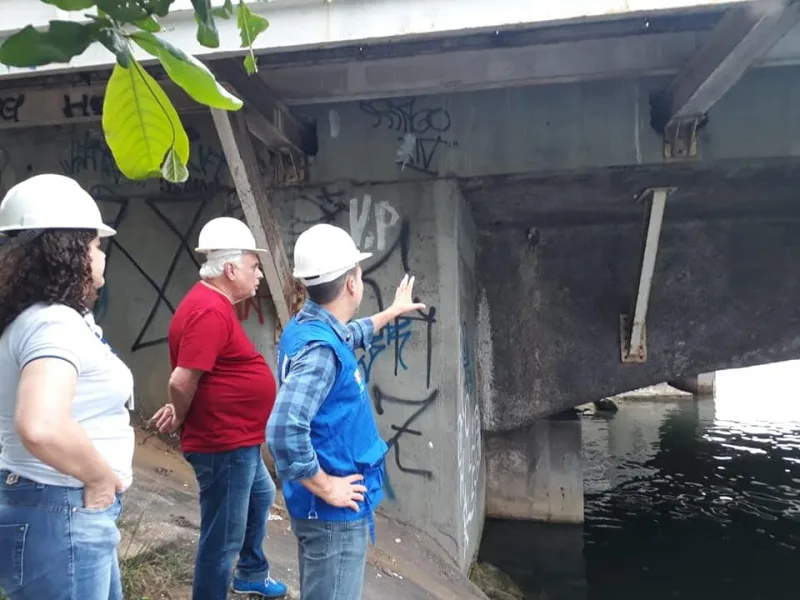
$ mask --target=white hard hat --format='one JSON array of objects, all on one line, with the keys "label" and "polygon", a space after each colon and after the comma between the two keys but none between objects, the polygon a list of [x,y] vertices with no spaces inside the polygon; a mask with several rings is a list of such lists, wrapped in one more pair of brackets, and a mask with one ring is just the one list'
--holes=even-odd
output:
[{"label": "white hard hat", "polygon": [[0,232],[4,233],[14,231],[37,229],[82,229],[97,230],[99,237],[107,237],[115,235],[116,231],[102,222],[102,217],[97,204],[90,194],[83,189],[78,182],[71,178],[56,174],[40,174],[25,180],[15,185],[8,191],[0,204]]},{"label": "white hard hat", "polygon": [[313,226],[301,234],[296,241],[294,249],[294,277],[301,280],[308,287],[332,281],[345,273],[354,267],[360,262],[372,256],[371,253],[360,252],[357,248],[351,237],[344,229],[328,224],[319,224]]},{"label": "white hard hat", "polygon": [[240,220],[230,217],[220,217],[211,220],[202,228],[199,234],[197,252],[208,253],[217,250],[237,250],[257,252],[268,252],[264,249],[257,248],[255,238],[247,225]]}]

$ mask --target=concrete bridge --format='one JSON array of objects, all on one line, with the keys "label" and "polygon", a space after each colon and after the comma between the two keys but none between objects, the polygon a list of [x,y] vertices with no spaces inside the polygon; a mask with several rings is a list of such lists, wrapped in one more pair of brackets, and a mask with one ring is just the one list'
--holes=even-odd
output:
[{"label": "concrete bridge", "polygon": [[[533,3],[436,0],[315,1],[283,0],[253,7],[271,18],[271,28],[260,40],[260,78],[242,77],[234,29],[221,27],[222,48],[212,54],[196,45],[188,1],[178,0],[167,38],[202,57],[248,104],[243,114],[208,113],[171,88],[192,140],[191,177],[184,185],[126,181],[115,167],[98,128],[104,86],[113,58],[94,47],[68,65],[29,72],[10,68],[0,83],[0,180],[5,188],[35,172],[54,171],[77,177],[97,196],[120,234],[110,242],[107,287],[96,311],[109,339],[136,372],[138,406],[147,416],[162,402],[169,369],[164,339],[171,312],[197,276],[193,246],[201,223],[222,213],[243,216],[272,251],[262,296],[240,308],[240,319],[273,365],[275,336],[297,300],[287,276],[287,255],[300,231],[319,221],[341,224],[376,258],[366,265],[365,313],[386,303],[404,272],[414,272],[428,310],[392,324],[361,359],[384,436],[392,442],[386,512],[428,533],[459,567],[466,570],[478,547],[485,515],[581,522],[580,425],[566,410],[580,403],[689,374],[799,357],[800,171],[800,10],[797,3],[648,0]],[[4,26],[10,32],[30,22],[64,17],[52,6],[1,0]]]}]

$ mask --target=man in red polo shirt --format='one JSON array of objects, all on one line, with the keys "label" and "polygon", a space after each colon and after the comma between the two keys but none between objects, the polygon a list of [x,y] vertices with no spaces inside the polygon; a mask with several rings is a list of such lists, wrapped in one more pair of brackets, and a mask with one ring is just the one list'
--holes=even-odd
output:
[{"label": "man in red polo shirt", "polygon": [[247,226],[239,220],[225,217],[209,221],[200,232],[198,251],[208,255],[200,270],[201,280],[186,295],[177,308],[169,327],[168,340],[172,372],[169,382],[169,402],[152,417],[161,432],[181,431],[181,450],[194,469],[200,490],[201,532],[196,558],[192,600],[226,600],[231,585],[230,576],[234,560],[239,556],[231,588],[237,593],[281,599],[286,593],[286,586],[270,578],[270,567],[263,550],[269,511],[277,490],[262,459],[261,446],[265,441],[265,427],[276,398],[276,383],[272,372],[239,323],[234,305],[254,296],[262,274],[260,269],[255,241]]}]

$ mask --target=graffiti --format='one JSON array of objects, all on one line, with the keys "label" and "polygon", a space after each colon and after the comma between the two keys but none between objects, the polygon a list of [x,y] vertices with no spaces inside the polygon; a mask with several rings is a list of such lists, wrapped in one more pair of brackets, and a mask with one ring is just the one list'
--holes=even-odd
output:
[{"label": "graffiti", "polygon": [[[410,272],[409,262],[410,242],[410,223],[404,219],[401,223],[400,232],[392,244],[383,255],[368,268],[363,271],[362,278],[365,286],[372,290],[379,312],[384,310],[386,306],[380,289],[373,275],[386,264],[395,252],[399,252],[404,274]],[[431,383],[433,348],[433,326],[436,322],[436,306],[429,306],[427,311],[420,310],[415,314],[401,318],[413,322],[422,322],[426,324],[426,387],[430,388]],[[395,375],[397,375],[401,357],[401,340],[404,346],[408,338],[401,339],[399,333],[393,336],[395,365]],[[393,322],[394,332],[400,332],[400,317]],[[416,297],[415,302],[420,301]]]},{"label": "graffiti", "polygon": [[386,440],[390,450],[394,449],[396,465],[401,472],[420,476],[432,480],[434,475],[431,470],[408,467],[404,465],[401,460],[402,441],[404,436],[409,435],[418,437],[422,435],[422,431],[410,428],[433,404],[438,396],[438,389],[431,392],[428,397],[422,400],[408,400],[386,394],[377,386],[373,386],[372,396],[377,415],[383,415],[385,411],[384,404],[394,404],[407,407],[414,407],[415,409],[401,425],[392,424],[391,428],[395,433],[392,437]]},{"label": "graffiti", "polygon": [[[300,234],[311,226],[321,223],[334,224],[338,221],[340,216],[348,210],[348,203],[344,200],[345,193],[341,191],[332,191],[323,187],[314,193],[300,195],[295,201],[298,206],[297,213],[305,216],[295,216],[291,221],[287,232],[287,239],[289,247],[293,247]],[[311,208],[311,214],[303,208]]]},{"label": "graffiti", "polygon": [[469,530],[477,514],[478,492],[481,458],[481,426],[480,408],[475,392],[476,387],[474,361],[467,323],[462,321],[461,330],[461,361],[463,388],[459,398],[457,425],[457,456],[459,476],[459,503],[462,513],[461,517],[463,546],[462,552],[465,559],[469,544]]},{"label": "graffiti", "polygon": [[391,99],[370,101],[361,101],[360,106],[362,112],[373,117],[372,127],[377,128],[383,125],[390,130],[401,134],[398,138],[401,144],[397,152],[396,163],[401,164],[401,171],[406,167],[432,175],[437,175],[432,168],[434,160],[441,148],[454,147],[459,144],[455,141],[446,139],[442,136],[448,133],[451,127],[451,116],[445,108],[420,108],[416,106],[417,98],[411,98],[404,100],[395,100]]},{"label": "graffiti", "polygon": [[369,194],[365,194],[359,210],[359,200],[353,197],[350,201],[350,233],[355,243],[361,250],[368,251],[375,249],[379,252],[386,251],[386,244],[387,232],[399,222],[400,218],[397,210],[385,201],[375,202],[374,207],[374,213],[375,235],[370,232],[365,233],[371,214],[372,198]]},{"label": "graffiti", "polygon": [[[148,198],[144,202],[153,213],[177,238],[179,243],[168,264],[167,273],[160,282],[155,280],[135,258],[131,252],[115,237],[107,239],[107,264],[110,264],[110,259],[118,253],[125,257],[138,272],[155,293],[155,300],[131,347],[132,352],[166,343],[167,338],[163,336],[147,339],[159,308],[163,305],[174,315],[175,307],[166,296],[166,292],[171,282],[182,254],[187,255],[198,270],[200,266],[188,241],[211,198],[197,199]],[[128,214],[129,199],[116,196],[112,188],[106,185],[96,185],[89,191],[103,205],[110,203],[119,207],[111,225],[118,230]],[[192,201],[198,202],[189,225],[185,231],[181,231],[161,209],[159,205],[176,203],[187,204]],[[108,311],[108,298],[106,290],[99,298],[94,311],[98,322]]]},{"label": "graffiti", "polygon": [[0,97],[0,120],[7,122],[19,122],[19,112],[27,97],[23,94],[18,94],[16,95]]},{"label": "graffiti", "polygon": [[77,134],[71,138],[67,158],[59,161],[64,174],[76,178],[85,173],[99,174],[103,184],[118,185],[122,182],[123,177],[102,135],[86,130],[81,134]]},{"label": "graffiti", "polygon": [[195,196],[205,194],[213,195],[219,193],[231,195],[235,195],[236,189],[224,183],[228,171],[225,157],[219,148],[204,144],[201,140],[201,134],[191,126],[187,126],[186,129],[192,148],[187,166],[189,177],[184,183],[170,183],[163,179],[160,180],[160,191],[164,194],[172,196]]},{"label": "graffiti", "polygon": [[247,322],[252,311],[256,315],[258,323],[262,325],[265,323],[261,301],[260,297],[255,296],[235,305],[238,320],[241,322]]},{"label": "graffiti", "polygon": [[0,184],[3,186],[0,190],[3,194],[17,183],[16,172],[11,162],[11,158],[8,152],[5,148],[0,148]]},{"label": "graffiti", "polygon": [[63,95],[63,113],[64,117],[69,119],[77,117],[83,117],[102,116],[104,96],[91,94],[81,94],[80,99],[76,100],[68,93]]},{"label": "graffiti", "polygon": [[368,351],[364,351],[363,355],[359,358],[358,363],[362,368],[366,382],[370,381],[372,367],[378,358],[390,347],[394,347],[394,375],[397,376],[399,369],[407,370],[408,368],[403,358],[403,352],[406,344],[411,337],[413,320],[408,318],[398,318],[395,323],[386,325],[379,334],[374,337]]}]

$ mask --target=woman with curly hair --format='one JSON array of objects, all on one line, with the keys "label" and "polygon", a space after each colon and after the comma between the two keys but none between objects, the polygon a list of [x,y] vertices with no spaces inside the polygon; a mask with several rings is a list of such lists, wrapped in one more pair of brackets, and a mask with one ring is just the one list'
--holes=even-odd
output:
[{"label": "woman with curly hair", "polygon": [[106,343],[90,312],[104,283],[105,256],[100,247],[100,239],[116,233],[103,223],[96,202],[76,181],[56,174],[37,175],[11,188],[0,205],[0,231],[10,238],[0,249],[0,475],[0,589],[12,600],[120,600],[122,596],[117,550],[120,535],[116,523],[121,510],[121,493],[131,484],[134,441],[128,410],[132,401],[133,381],[131,372]]}]

